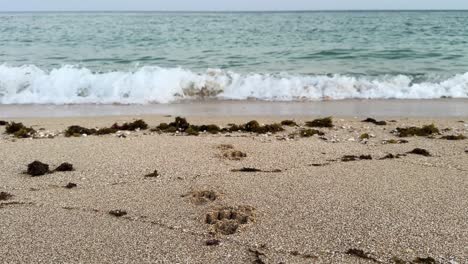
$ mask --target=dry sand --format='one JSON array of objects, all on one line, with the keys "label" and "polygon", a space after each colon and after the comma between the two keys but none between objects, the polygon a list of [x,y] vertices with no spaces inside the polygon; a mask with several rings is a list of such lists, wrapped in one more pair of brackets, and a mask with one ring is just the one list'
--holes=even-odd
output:
[{"label": "dry sand", "polygon": [[[468,134],[468,122],[466,118],[430,120],[400,118],[386,126],[377,126],[351,118],[334,118],[335,128],[323,130],[328,141],[316,137],[285,140],[286,136],[298,128],[290,128],[276,135],[260,135],[241,133],[211,135],[203,134],[197,137],[155,133],[147,131],[131,132],[125,139],[113,135],[70,138],[59,135],[52,139],[15,139],[4,134],[4,126],[0,128],[0,190],[14,195],[10,200],[0,201],[0,263],[316,263],[394,263],[393,257],[405,261],[431,257],[440,263],[468,263],[468,140],[450,141],[436,138],[410,137],[407,144],[381,144],[385,139],[399,139],[390,133],[393,128],[433,123],[440,128],[452,128],[442,134]],[[252,215],[231,235],[211,234],[215,226],[205,223],[206,215],[224,207],[238,208],[243,206],[255,208]],[[77,124],[92,127],[108,126],[115,122],[131,121],[133,117],[119,117],[15,119],[37,129],[60,132],[68,126]],[[76,171],[55,173],[33,178],[24,174],[27,164],[35,160],[40,160],[54,167],[63,162],[73,163]],[[215,123],[221,125],[244,122],[253,118],[239,117],[222,118],[192,117],[188,121],[195,124]],[[417,147],[427,149],[433,156],[408,155],[399,159],[377,160],[387,154],[405,153]],[[223,157],[222,144],[229,144],[248,155],[238,160]],[[213,191],[218,195],[214,201],[195,198],[186,195],[197,191]],[[161,122],[173,121],[173,117],[143,116],[152,128]],[[343,155],[371,155],[374,160],[340,161]],[[252,167],[268,171],[281,170],[281,172],[231,172],[244,167]],[[362,250],[369,259],[345,253],[351,249]],[[115,209],[125,210],[128,214],[120,218],[107,213]],[[263,117],[258,119],[262,124],[281,120],[276,118]],[[374,136],[365,143],[358,139],[363,132]],[[206,241],[219,239],[220,245],[207,246]],[[149,178],[143,176],[158,170],[159,177]],[[76,183],[78,188],[68,189],[63,187],[70,182]],[[314,117],[302,117],[296,121],[302,124]]]}]

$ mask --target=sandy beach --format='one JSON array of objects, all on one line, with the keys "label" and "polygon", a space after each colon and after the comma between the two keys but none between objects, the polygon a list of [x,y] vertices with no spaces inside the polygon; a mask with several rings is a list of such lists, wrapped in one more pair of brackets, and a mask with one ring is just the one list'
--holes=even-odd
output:
[{"label": "sandy beach", "polygon": [[[327,263],[468,263],[468,140],[442,140],[447,135],[468,135],[468,119],[461,117],[432,119],[416,118],[385,118],[386,126],[360,122],[364,118],[333,117],[333,128],[316,128],[325,134],[306,137],[298,136],[305,123],[319,116],[292,118],[299,126],[295,127],[283,126],[285,131],[272,134],[240,133],[201,134],[197,136],[189,136],[184,133],[164,133],[149,130],[121,132],[100,136],[65,137],[63,131],[70,125],[98,128],[135,120],[135,116],[105,116],[101,117],[21,118],[6,121],[20,122],[35,129],[43,138],[50,134],[53,138],[18,139],[4,133],[6,127],[0,126],[0,191],[13,195],[0,202],[0,253],[2,263]],[[230,123],[241,124],[256,118],[263,125],[279,122],[287,118],[234,116],[228,117],[191,116],[187,120],[192,124],[216,124],[224,128]],[[28,164],[36,160],[49,164],[52,169],[64,162],[72,163],[75,171],[50,173],[39,177],[32,177],[24,173]],[[392,131],[398,127],[420,126],[433,124],[440,129],[440,133],[429,137],[397,137]],[[173,122],[175,116],[137,116],[154,128],[163,122]],[[407,154],[415,148],[426,149],[431,156]],[[68,183],[76,183],[76,188],[64,188]],[[405,154],[396,158],[389,158],[388,154]],[[144,177],[157,169],[157,175]],[[363,134],[368,134],[368,139],[361,139]],[[247,172],[245,168],[260,170]]]}]

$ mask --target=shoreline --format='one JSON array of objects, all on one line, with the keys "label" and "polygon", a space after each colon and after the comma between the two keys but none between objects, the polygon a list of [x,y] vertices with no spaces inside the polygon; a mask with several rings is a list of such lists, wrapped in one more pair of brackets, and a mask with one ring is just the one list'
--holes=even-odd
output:
[{"label": "shoreline", "polygon": [[197,116],[209,117],[213,116],[217,117],[222,116],[230,117],[241,116],[276,116],[280,117],[291,116],[326,116],[359,117],[373,116],[378,117],[415,117],[419,118],[430,117],[442,118],[451,117],[468,117],[468,99],[408,100],[353,100],[324,101],[296,102],[237,101],[191,101],[168,104],[136,105],[96,105],[92,104],[84,105],[0,105],[0,118],[57,117],[104,116],[168,115]]}]

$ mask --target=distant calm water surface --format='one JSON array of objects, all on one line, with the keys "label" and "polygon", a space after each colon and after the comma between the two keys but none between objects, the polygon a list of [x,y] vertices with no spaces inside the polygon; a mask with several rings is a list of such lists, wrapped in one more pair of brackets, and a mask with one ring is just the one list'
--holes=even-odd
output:
[{"label": "distant calm water surface", "polygon": [[204,98],[219,100],[240,100],[253,99],[271,101],[298,101],[357,98],[374,99],[425,99],[447,97],[468,98],[468,12],[302,12],[280,13],[0,13],[0,104],[42,104],[121,103],[125,104],[166,103]]}]

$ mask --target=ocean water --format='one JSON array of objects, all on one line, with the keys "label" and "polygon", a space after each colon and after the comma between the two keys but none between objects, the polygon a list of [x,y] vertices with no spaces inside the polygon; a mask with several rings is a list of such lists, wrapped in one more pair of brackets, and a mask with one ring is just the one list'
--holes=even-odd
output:
[{"label": "ocean water", "polygon": [[188,100],[235,100],[302,101],[353,99],[407,99],[468,98],[468,11],[377,12],[306,12],[192,13],[163,13],[151,12],[129,13],[0,13],[0,104],[137,104],[170,103]]}]

